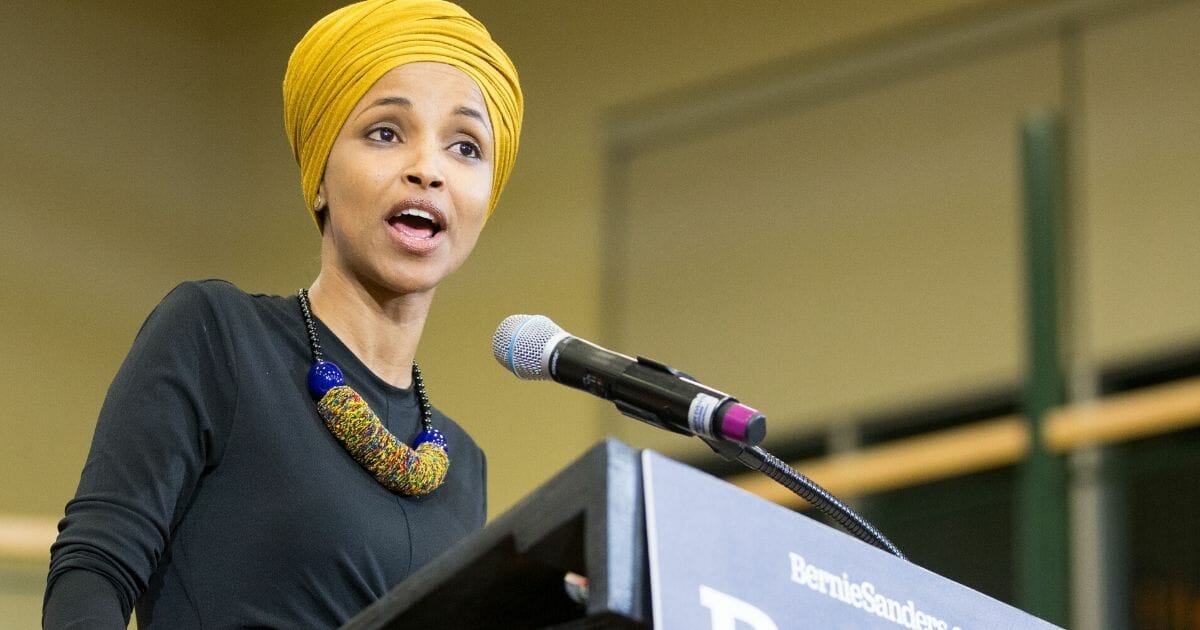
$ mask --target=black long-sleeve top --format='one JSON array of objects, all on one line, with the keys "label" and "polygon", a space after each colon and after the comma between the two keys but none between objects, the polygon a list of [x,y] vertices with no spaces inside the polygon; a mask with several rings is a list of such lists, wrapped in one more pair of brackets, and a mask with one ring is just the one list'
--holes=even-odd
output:
[{"label": "black long-sleeve top", "polygon": [[[226,281],[185,282],[170,293],[148,318],[107,394],[75,499],[68,502],[51,555],[43,620],[45,627],[124,628],[135,605],[140,628],[335,628],[485,521],[485,462],[482,452],[461,428],[435,409],[433,424],[447,436],[451,462],[446,484],[423,499],[393,495],[352,459],[323,424],[304,382],[312,358],[297,298],[245,294]],[[398,438],[409,443],[420,429],[414,392],[389,386],[363,365],[319,320],[317,326],[325,356],[341,367],[347,379]]]}]

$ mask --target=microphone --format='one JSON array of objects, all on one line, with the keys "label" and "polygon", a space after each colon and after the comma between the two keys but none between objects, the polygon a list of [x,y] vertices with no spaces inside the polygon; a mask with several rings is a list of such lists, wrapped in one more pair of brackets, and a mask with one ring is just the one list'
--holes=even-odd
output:
[{"label": "microphone", "polygon": [[512,315],[501,322],[493,337],[493,353],[498,362],[522,380],[552,380],[613,402],[621,413],[664,429],[683,434],[755,446],[765,438],[766,418],[762,413],[738,402],[736,398],[697,382],[689,376],[661,363],[642,357],[634,358],[610,351],[582,339],[570,335],[548,318],[541,315]]}]

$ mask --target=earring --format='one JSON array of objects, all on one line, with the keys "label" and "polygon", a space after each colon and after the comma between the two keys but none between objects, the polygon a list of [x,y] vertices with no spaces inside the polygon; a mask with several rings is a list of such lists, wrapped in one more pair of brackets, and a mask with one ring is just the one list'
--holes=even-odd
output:
[{"label": "earring", "polygon": [[318,212],[322,210],[326,205],[325,199],[319,191],[315,197],[313,211]]}]

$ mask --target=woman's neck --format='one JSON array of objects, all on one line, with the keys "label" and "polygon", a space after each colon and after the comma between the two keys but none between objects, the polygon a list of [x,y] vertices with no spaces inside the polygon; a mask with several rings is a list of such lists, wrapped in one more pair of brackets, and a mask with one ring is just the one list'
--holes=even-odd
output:
[{"label": "woman's neck", "polygon": [[433,291],[414,295],[383,295],[370,291],[361,284],[323,270],[308,291],[313,311],[368,368],[386,382],[396,387],[407,388],[411,385],[412,365],[432,300]]}]

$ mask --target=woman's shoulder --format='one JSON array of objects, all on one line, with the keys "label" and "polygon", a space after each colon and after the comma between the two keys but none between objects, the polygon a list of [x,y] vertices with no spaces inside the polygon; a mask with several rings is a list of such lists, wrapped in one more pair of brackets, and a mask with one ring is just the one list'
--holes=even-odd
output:
[{"label": "woman's shoulder", "polygon": [[154,310],[147,323],[158,320],[172,323],[176,326],[189,325],[207,329],[211,324],[219,330],[253,330],[298,317],[298,309],[294,305],[294,299],[283,296],[246,292],[229,281],[216,279],[182,281],[168,292]]},{"label": "woman's shoulder", "polygon": [[181,282],[169,291],[163,301],[183,301],[192,303],[205,302],[213,304],[235,304],[252,302],[255,298],[274,297],[246,292],[229,281],[221,279],[202,279],[198,280],[189,280]]},{"label": "woman's shoulder", "polygon": [[280,310],[289,302],[289,298],[282,296],[247,292],[227,280],[218,279],[187,280],[178,284],[164,297],[160,306],[179,307],[194,311],[208,310],[217,313],[251,310],[270,311]]}]

